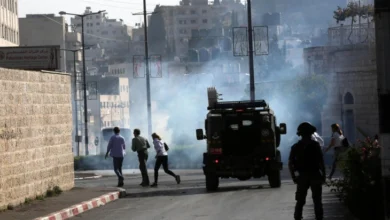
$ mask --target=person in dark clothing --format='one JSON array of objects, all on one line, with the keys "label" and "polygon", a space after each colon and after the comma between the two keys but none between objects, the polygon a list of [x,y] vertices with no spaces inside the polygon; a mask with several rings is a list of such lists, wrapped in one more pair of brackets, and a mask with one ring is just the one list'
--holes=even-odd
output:
[{"label": "person in dark clothing", "polygon": [[152,135],[154,147],[156,151],[156,161],[154,171],[154,183],[150,186],[153,187],[157,187],[158,183],[158,172],[162,164],[165,173],[175,178],[177,184],[180,184],[180,176],[175,174],[170,170],[168,168],[168,155],[167,150],[165,146],[166,144],[164,143],[159,135],[155,133],[152,134]]},{"label": "person in dark clothing", "polygon": [[111,157],[113,157],[114,172],[115,172],[118,178],[118,187],[122,187],[124,184],[124,178],[122,172],[122,166],[125,153],[125,142],[124,138],[120,135],[120,130],[118,127],[114,127],[114,134],[110,139],[107,147],[107,151],[105,157],[107,159],[109,152]]},{"label": "person in dark clothing", "polygon": [[139,168],[141,172],[142,178],[142,182],[140,185],[144,187],[149,186],[150,183],[146,165],[148,158],[148,148],[150,148],[150,146],[148,140],[140,135],[140,133],[141,133],[139,129],[134,129],[133,134],[134,134],[134,138],[132,140],[132,148],[133,152],[137,152],[138,154],[139,164]]},{"label": "person in dark clothing", "polygon": [[[306,202],[307,191],[310,188],[312,192],[312,196],[316,220],[323,220],[322,190],[322,186],[325,182],[326,176],[325,171],[325,167],[322,150],[318,142],[311,139],[312,135],[316,132],[316,128],[306,121],[298,126],[297,135],[303,137],[300,141],[293,145],[290,152],[288,164],[291,176],[295,184],[297,184],[297,188],[295,197],[296,199],[296,203],[294,215],[295,220],[301,220],[302,218],[303,207]],[[297,171],[298,176],[295,175]]]}]

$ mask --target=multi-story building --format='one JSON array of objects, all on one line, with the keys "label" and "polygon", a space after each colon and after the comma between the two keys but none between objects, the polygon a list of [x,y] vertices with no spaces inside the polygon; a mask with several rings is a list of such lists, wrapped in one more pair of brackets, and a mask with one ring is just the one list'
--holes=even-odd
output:
[{"label": "multi-story building", "polygon": [[19,33],[18,10],[18,1],[16,0],[0,0],[0,47],[9,46],[18,46],[19,44]]},{"label": "multi-story building", "polygon": [[[109,18],[106,12],[92,15],[84,17],[84,24],[85,40],[86,44],[90,45],[94,45],[99,44],[101,48],[105,48],[106,52],[121,50],[129,48],[131,37],[131,28],[124,23],[122,19],[118,20]],[[81,32],[81,18],[77,16],[71,19],[71,24],[76,32]],[[86,7],[84,14],[88,14],[92,13],[91,7]]]},{"label": "multi-story building", "polygon": [[[371,136],[378,134],[379,125],[378,93],[377,79],[378,77],[376,63],[374,24],[370,27],[366,24],[363,26],[356,25],[351,34],[349,26],[334,27],[328,29],[329,37],[328,46],[306,48],[303,55],[304,59],[305,72],[309,74],[322,74],[328,77],[329,89],[329,93],[327,101],[322,114],[322,124],[323,136],[330,136],[330,125],[334,123],[339,123],[343,128],[344,133],[351,142],[355,143],[357,138],[363,138],[359,131],[360,129]],[[368,40],[361,43],[360,38],[364,38]],[[363,28],[365,31],[358,30]],[[348,38],[350,34],[352,38]]]},{"label": "multi-story building", "polygon": [[[215,25],[230,26],[231,18],[231,11],[238,12],[239,25],[245,24],[245,6],[238,1],[231,0],[215,1],[209,4],[208,0],[182,0],[179,6],[163,6],[159,7],[159,11],[163,14],[167,36],[167,44],[175,46],[175,54],[180,57],[187,57],[189,40],[192,36],[193,30],[208,29],[212,29]],[[217,37],[216,35],[211,37]]]},{"label": "multi-story building", "polygon": [[76,57],[73,57],[73,53],[65,50],[69,50],[80,49],[81,43],[81,35],[77,33],[68,32],[68,25],[64,17],[60,16],[56,16],[53,14],[30,14],[23,18],[19,18],[20,34],[20,46],[40,46],[59,45],[62,50],[61,53],[61,62],[60,71],[69,72],[73,72],[74,66],[74,62],[76,62],[76,70],[79,70],[82,58],[81,56],[81,52],[76,53]]},{"label": "multi-story building", "polygon": [[[89,84],[88,95],[88,102],[89,132],[88,136],[91,141],[93,140],[101,135],[101,128],[117,126],[126,128],[130,128],[130,117],[129,82],[126,76],[119,77],[106,75],[108,76],[87,76],[87,84]],[[92,141],[89,142],[90,154],[100,154],[105,153],[105,149],[99,149],[99,145],[95,145]],[[80,109],[77,114],[82,118],[84,117]],[[82,150],[80,154],[84,154]],[[80,125],[82,126],[82,120]]]}]

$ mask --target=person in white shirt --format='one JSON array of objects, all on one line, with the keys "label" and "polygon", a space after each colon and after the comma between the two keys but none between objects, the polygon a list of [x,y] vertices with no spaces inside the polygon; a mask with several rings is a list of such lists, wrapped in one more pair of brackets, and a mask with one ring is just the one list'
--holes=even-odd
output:
[{"label": "person in white shirt", "polygon": [[339,125],[337,124],[333,124],[331,125],[332,133],[332,137],[331,142],[324,152],[325,153],[331,149],[332,148],[334,148],[334,158],[331,171],[328,178],[331,179],[335,171],[337,164],[338,158],[343,149],[342,141],[345,137],[344,138],[343,133]]},{"label": "person in white shirt", "polygon": [[180,176],[175,174],[170,170],[168,168],[168,155],[167,150],[164,143],[159,135],[155,133],[152,134],[152,135],[154,147],[156,151],[156,161],[154,171],[154,183],[150,186],[153,187],[157,187],[158,183],[158,172],[162,164],[165,173],[166,173],[174,177],[178,185],[179,183],[180,185]]},{"label": "person in white shirt", "polygon": [[316,132],[312,135],[312,140],[313,140],[319,143],[322,149],[324,146],[324,141],[320,135]]}]

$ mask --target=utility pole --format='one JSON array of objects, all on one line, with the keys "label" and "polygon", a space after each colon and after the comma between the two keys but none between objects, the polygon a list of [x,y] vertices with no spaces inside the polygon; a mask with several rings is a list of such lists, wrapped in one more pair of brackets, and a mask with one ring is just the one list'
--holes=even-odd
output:
[{"label": "utility pole", "polygon": [[151,135],[152,133],[152,121],[151,102],[150,79],[149,60],[148,45],[147,20],[146,1],[147,0],[143,0],[143,6],[144,26],[144,30],[145,40],[144,45],[145,43],[145,62],[146,76],[147,104],[148,124],[148,134]]},{"label": "utility pole", "polygon": [[248,29],[249,57],[249,64],[250,84],[250,98],[252,102],[255,101],[255,87],[254,68],[254,57],[253,40],[253,36],[252,17],[251,4],[251,0],[247,0],[247,4],[248,24]]},{"label": "utility pole", "polygon": [[148,42],[148,38],[147,27],[148,29],[147,22],[147,14],[148,16],[146,5],[146,0],[143,0],[143,12],[139,13],[134,13],[131,15],[139,15],[143,14],[144,22],[144,39],[145,55],[144,57],[145,61],[146,81],[147,105],[148,125],[148,131],[149,135],[151,135],[153,131],[152,130],[152,119],[151,104],[151,100],[150,81],[150,76],[149,59]]},{"label": "utility pole", "polygon": [[69,13],[62,11],[59,12],[60,15],[73,15],[79,17],[80,17],[81,21],[82,48],[83,70],[83,80],[84,110],[84,114],[85,142],[85,155],[87,156],[89,155],[88,142],[89,144],[88,137],[88,116],[87,97],[87,93],[86,72],[85,51],[85,45],[84,24],[84,17],[103,13],[106,10],[102,10],[95,13],[83,14],[77,14]]}]

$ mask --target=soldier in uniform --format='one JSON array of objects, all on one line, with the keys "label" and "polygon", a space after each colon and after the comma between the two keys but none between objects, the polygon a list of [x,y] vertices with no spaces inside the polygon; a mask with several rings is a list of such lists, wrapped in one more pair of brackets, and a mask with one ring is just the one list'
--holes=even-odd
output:
[{"label": "soldier in uniform", "polygon": [[302,137],[302,139],[292,146],[288,163],[291,176],[295,184],[297,184],[296,199],[296,203],[294,215],[295,220],[301,220],[302,218],[303,207],[306,202],[307,191],[310,188],[312,192],[312,196],[316,218],[316,220],[323,220],[322,190],[322,186],[325,182],[325,167],[322,150],[318,142],[311,139],[312,135],[316,132],[316,128],[306,121],[298,126],[297,135]]}]

